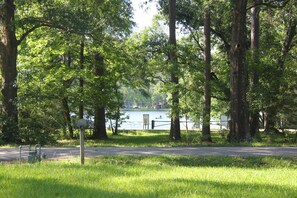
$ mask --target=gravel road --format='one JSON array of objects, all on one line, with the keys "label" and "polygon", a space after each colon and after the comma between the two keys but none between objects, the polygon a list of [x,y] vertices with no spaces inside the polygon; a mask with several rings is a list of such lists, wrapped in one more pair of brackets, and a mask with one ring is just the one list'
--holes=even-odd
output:
[{"label": "gravel road", "polygon": [[[90,148],[85,148],[85,156],[97,156],[120,155],[170,155],[193,156],[297,156],[297,147],[172,147],[168,148],[150,147],[146,148],[116,147],[94,147]],[[42,148],[41,152],[45,154],[48,159],[55,159],[60,158],[75,157],[79,156],[80,152],[79,148]],[[0,161],[13,161],[19,159],[19,148],[0,148]],[[22,157],[26,158],[29,152],[23,152]]]}]

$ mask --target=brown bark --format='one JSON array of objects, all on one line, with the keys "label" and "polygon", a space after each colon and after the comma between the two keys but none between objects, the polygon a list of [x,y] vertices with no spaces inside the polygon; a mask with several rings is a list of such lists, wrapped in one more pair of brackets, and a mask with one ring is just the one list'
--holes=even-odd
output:
[{"label": "brown bark", "polygon": [[204,74],[204,103],[203,116],[202,137],[202,141],[206,141],[211,142],[210,126],[211,98],[211,87],[210,83],[211,75],[211,53],[210,28],[211,19],[210,16],[210,12],[208,8],[207,8],[205,12],[204,23],[204,52],[205,63]]},{"label": "brown bark", "polygon": [[[266,111],[266,118],[265,127],[264,131],[267,132],[278,133],[279,131],[276,127],[277,119],[278,121],[277,117],[277,113],[278,113],[277,107],[275,107],[273,104],[272,107],[267,108]],[[275,96],[274,98],[276,99]],[[274,106],[275,108],[273,108]]]},{"label": "brown bark", "polygon": [[[105,118],[105,106],[101,104],[97,101],[95,101],[94,108],[95,108],[94,123],[94,133],[93,135],[94,139],[105,139],[109,138],[107,136]],[[95,53],[94,61],[95,73],[96,76],[104,76],[105,74],[104,57],[99,53]],[[103,90],[104,88],[104,82],[101,81],[98,85],[97,91],[98,90]]]},{"label": "brown bark", "polygon": [[233,0],[233,10],[232,31],[231,48],[230,52],[231,72],[231,115],[230,132],[228,137],[230,141],[237,141],[235,142],[244,141],[250,141],[249,125],[248,120],[248,110],[246,98],[247,75],[247,71],[245,62],[246,42],[245,43],[246,35],[246,12],[247,0]]},{"label": "brown bark", "polygon": [[[260,36],[260,20],[259,16],[260,10],[260,6],[257,4],[260,4],[262,0],[254,0],[254,4],[259,6],[257,6],[253,7],[251,11],[251,41],[252,59],[253,69],[250,80],[250,90],[253,92],[259,84],[259,78],[258,73],[256,68],[259,66],[259,56]],[[259,130],[259,118],[260,120],[259,114],[260,110],[256,108],[250,110],[250,132],[252,137],[254,137]],[[254,99],[253,97],[252,100]]]},{"label": "brown bark", "polygon": [[103,107],[95,107],[95,111],[94,130],[94,139],[107,139],[106,127],[105,118],[105,108]]},{"label": "brown bark", "polygon": [[181,139],[180,130],[179,107],[179,95],[178,86],[179,82],[178,73],[179,68],[178,67],[176,52],[176,0],[169,0],[169,53],[169,62],[171,66],[171,82],[174,86],[174,88],[172,92],[172,102],[171,117],[170,138],[172,140],[179,140]]},{"label": "brown bark", "polygon": [[4,121],[2,131],[3,135],[3,139],[5,142],[18,143],[19,141],[18,120],[17,97],[17,71],[16,67],[17,55],[17,41],[15,33],[14,20],[15,5],[13,0],[5,0],[0,6],[0,64],[2,76],[2,84],[1,91],[3,98],[3,112],[6,117],[5,123]]}]

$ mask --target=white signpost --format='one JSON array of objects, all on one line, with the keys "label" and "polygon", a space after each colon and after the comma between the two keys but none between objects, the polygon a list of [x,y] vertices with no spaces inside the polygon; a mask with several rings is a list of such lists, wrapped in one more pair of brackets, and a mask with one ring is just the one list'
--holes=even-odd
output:
[{"label": "white signpost", "polygon": [[84,119],[79,119],[81,120],[78,120],[76,124],[77,124],[77,125],[80,129],[80,153],[81,161],[81,165],[84,165],[84,133],[85,127],[86,129],[88,125],[88,121]]},{"label": "white signpost", "polygon": [[143,114],[143,129],[149,129],[149,114]]}]

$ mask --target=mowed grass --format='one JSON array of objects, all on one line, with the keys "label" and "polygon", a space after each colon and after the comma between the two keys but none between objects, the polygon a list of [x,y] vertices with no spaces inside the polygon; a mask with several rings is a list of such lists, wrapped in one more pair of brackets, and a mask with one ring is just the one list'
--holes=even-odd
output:
[{"label": "mowed grass", "polygon": [[[288,132],[284,135],[280,134],[272,134],[260,133],[258,137],[254,138],[252,142],[236,143],[231,143],[227,141],[227,131],[224,132],[214,131],[211,134],[212,138],[212,142],[201,142],[201,131],[181,131],[182,141],[169,141],[169,131],[136,130],[121,131],[119,135],[112,135],[110,131],[108,131],[108,140],[93,140],[90,138],[91,130],[86,130],[85,147],[169,147],[192,146],[196,147],[205,146],[217,146],[221,147],[228,146],[275,146],[279,147],[282,146],[297,146],[297,131]],[[79,147],[79,139],[78,135],[79,133],[76,129],[76,138],[72,139],[65,139],[59,140],[55,143],[50,145],[44,145],[47,147]],[[13,148],[18,147],[18,145],[0,145],[1,148]]]},{"label": "mowed grass", "polygon": [[200,157],[165,156],[146,157],[144,156],[108,156],[110,157],[88,158],[84,166],[80,166],[77,158],[60,161],[50,161],[33,164],[0,164],[0,197],[90,197],[141,197],[233,197],[264,197],[275,198],[286,197],[297,197],[297,159],[293,157]]},{"label": "mowed grass", "polygon": [[[169,131],[148,131],[142,130],[140,131],[122,131],[119,135],[113,136],[109,131],[109,138],[106,140],[93,140],[86,138],[85,143],[86,147],[106,147],[104,146],[113,147],[166,147],[189,146],[297,146],[297,132],[289,132],[284,136],[280,134],[268,134],[262,133],[256,138],[252,142],[246,143],[229,143],[227,140],[227,132],[224,133],[216,131],[211,134],[212,138],[212,142],[201,142],[201,131],[182,131],[182,140],[177,142],[169,141]],[[59,140],[55,146],[79,146],[79,141],[77,137],[76,139],[72,140]]]}]

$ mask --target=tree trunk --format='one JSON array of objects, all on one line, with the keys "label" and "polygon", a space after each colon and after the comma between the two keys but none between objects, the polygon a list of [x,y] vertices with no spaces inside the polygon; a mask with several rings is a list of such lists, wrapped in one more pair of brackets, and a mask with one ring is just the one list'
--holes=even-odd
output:
[{"label": "tree trunk", "polygon": [[117,101],[116,114],[115,123],[115,127],[113,131],[113,135],[118,135],[118,130],[121,113],[120,110],[120,100],[118,95],[120,94],[118,90],[119,90],[119,87],[117,86],[115,86],[116,95]]},{"label": "tree trunk", "polygon": [[180,130],[179,107],[179,94],[178,87],[179,81],[178,74],[179,74],[178,70],[179,70],[177,61],[176,50],[176,0],[169,0],[169,53],[169,63],[171,66],[171,83],[173,84],[172,99],[171,120],[170,135],[170,139],[173,140],[179,140],[181,139]]},{"label": "tree trunk", "polygon": [[105,108],[103,107],[95,107],[95,113],[94,130],[94,136],[93,134],[94,139],[107,139],[106,127],[105,118]]},{"label": "tree trunk", "polygon": [[247,71],[245,63],[246,42],[246,12],[247,0],[233,0],[233,11],[232,30],[231,49],[230,53],[231,67],[231,115],[230,132],[228,137],[229,141],[237,141],[235,142],[244,141],[250,141],[251,137],[249,132],[248,111],[247,103],[246,98],[247,76]]},{"label": "tree trunk", "polygon": [[5,0],[0,5],[0,63],[2,78],[2,84],[1,91],[3,98],[3,111],[6,117],[2,130],[4,142],[11,143],[18,143],[19,141],[18,119],[17,98],[17,71],[16,67],[17,55],[17,42],[15,33],[14,20],[15,6],[13,0]]},{"label": "tree trunk", "polygon": [[211,87],[210,83],[211,75],[211,51],[210,30],[210,21],[211,23],[209,7],[208,9],[207,7],[205,11],[204,26],[204,56],[205,60],[204,77],[204,103],[203,116],[202,137],[202,141],[206,141],[211,142],[210,126],[211,98]]},{"label": "tree trunk", "polygon": [[277,108],[271,108],[271,107],[267,109],[266,116],[265,129],[264,131],[266,132],[279,133],[279,131],[276,127],[277,119]]},{"label": "tree trunk", "polygon": [[[107,136],[105,118],[105,106],[104,106],[102,101],[94,101],[95,110],[94,121],[94,133],[93,135],[94,139],[105,139],[109,138]],[[94,61],[95,73],[96,76],[103,76],[105,75],[104,60],[103,56],[99,53],[95,53]],[[98,86],[97,90],[99,91],[104,90],[104,82],[101,80]]]},{"label": "tree trunk", "polygon": [[[252,60],[253,70],[251,75],[250,84],[250,89],[252,93],[256,89],[259,84],[259,78],[258,74],[257,69],[258,68],[260,63],[259,59],[259,55],[260,35],[260,20],[259,16],[260,10],[260,6],[256,6],[252,8],[251,13],[251,40]],[[253,137],[258,133],[259,129],[259,121],[260,117],[259,116],[260,110],[257,108],[251,108],[250,111],[250,132],[252,137]],[[253,1],[255,5],[259,4],[262,0],[255,0]],[[256,98],[252,98],[252,102]]]},{"label": "tree trunk", "polygon": [[[79,119],[83,119],[84,109],[83,97],[84,87],[84,81],[82,77],[80,77],[79,81],[80,93],[81,98],[80,96],[79,111]],[[80,49],[80,68],[81,72],[83,72],[84,66],[84,39],[83,37],[81,42]]]},{"label": "tree trunk", "polygon": [[64,117],[66,121],[68,130],[69,130],[69,134],[70,138],[72,138],[73,140],[74,136],[72,122],[70,114],[70,111],[68,103],[68,98],[66,97],[65,96],[62,100],[63,111]]}]

